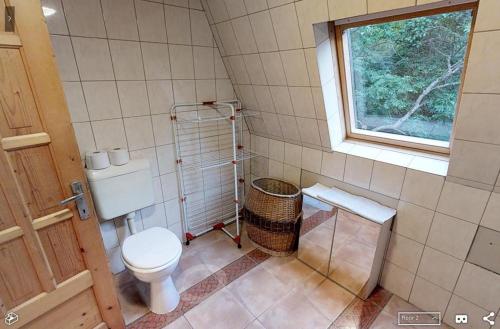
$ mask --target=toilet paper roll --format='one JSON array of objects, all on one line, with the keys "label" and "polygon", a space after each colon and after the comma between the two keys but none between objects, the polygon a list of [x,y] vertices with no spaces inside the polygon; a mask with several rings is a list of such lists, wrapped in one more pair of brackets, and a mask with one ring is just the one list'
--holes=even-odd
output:
[{"label": "toilet paper roll", "polygon": [[110,166],[110,162],[107,151],[96,151],[94,152],[90,152],[86,153],[86,158],[85,156],[87,170],[88,169],[95,170],[99,170],[107,168]]},{"label": "toilet paper roll", "polygon": [[129,162],[129,158],[128,149],[116,148],[108,151],[110,162],[112,165],[119,166],[123,165]]}]

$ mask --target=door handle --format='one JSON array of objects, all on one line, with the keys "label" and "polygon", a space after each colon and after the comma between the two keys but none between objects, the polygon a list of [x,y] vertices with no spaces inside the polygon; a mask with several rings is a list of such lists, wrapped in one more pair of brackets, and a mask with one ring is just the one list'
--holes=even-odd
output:
[{"label": "door handle", "polygon": [[81,220],[87,220],[90,216],[90,212],[85,198],[84,197],[84,192],[82,183],[78,181],[71,182],[71,187],[73,194],[73,196],[60,201],[60,205],[64,206],[71,202],[75,202],[78,210],[79,214]]}]

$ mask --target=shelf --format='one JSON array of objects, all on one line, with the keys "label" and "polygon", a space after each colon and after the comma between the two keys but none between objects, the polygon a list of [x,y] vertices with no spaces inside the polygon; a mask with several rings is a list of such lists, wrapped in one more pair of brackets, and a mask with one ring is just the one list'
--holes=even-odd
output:
[{"label": "shelf", "polygon": [[[201,154],[197,156],[192,160],[182,159],[180,165],[184,169],[196,169],[205,170],[219,167],[227,165],[232,164],[233,158],[232,154],[217,156],[212,155],[208,154]],[[236,161],[239,162],[253,158],[259,155],[249,151],[243,150],[238,150],[237,153]]]},{"label": "shelf", "polygon": [[[176,118],[177,124],[195,124],[207,122],[220,121],[224,120],[228,120],[232,119],[230,114],[225,115],[227,114],[220,113],[219,115],[203,116],[197,116],[196,118],[190,119],[179,119],[179,117]],[[248,117],[252,117],[257,115],[257,113],[244,113],[238,112],[235,117],[238,119]]]}]

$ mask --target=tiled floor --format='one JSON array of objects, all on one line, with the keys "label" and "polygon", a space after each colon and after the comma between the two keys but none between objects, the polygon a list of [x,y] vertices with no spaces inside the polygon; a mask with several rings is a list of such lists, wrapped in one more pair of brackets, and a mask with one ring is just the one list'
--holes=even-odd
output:
[{"label": "tiled floor", "polygon": [[[328,279],[302,262],[294,255],[286,257],[273,257],[254,249],[246,236],[242,240],[243,248],[239,250],[221,231],[213,231],[193,241],[184,251],[179,265],[173,277],[176,285],[181,292],[181,301],[177,309],[166,315],[157,315],[150,313],[139,298],[137,288],[130,276],[125,273],[115,277],[120,293],[120,301],[128,329],[211,329],[292,328],[385,329],[396,328],[398,310],[413,310],[414,306],[410,305],[381,288],[377,289],[367,301],[361,300],[342,287]],[[313,217],[317,225],[325,224],[324,220]]]}]

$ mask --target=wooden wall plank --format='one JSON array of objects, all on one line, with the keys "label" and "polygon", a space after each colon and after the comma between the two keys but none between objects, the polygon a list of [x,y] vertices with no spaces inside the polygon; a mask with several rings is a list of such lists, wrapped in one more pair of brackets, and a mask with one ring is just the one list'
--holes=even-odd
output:
[{"label": "wooden wall plank", "polygon": [[37,329],[41,328],[60,329],[92,329],[102,321],[93,293],[91,289],[88,289],[70,299],[31,322],[22,328],[25,329]]},{"label": "wooden wall plank", "polygon": [[9,241],[17,238],[23,235],[23,230],[18,226],[14,226],[4,230],[0,231],[0,244],[2,244]]},{"label": "wooden wall plank", "polygon": [[71,221],[62,221],[60,222],[46,227],[38,231],[41,243],[44,250],[57,283],[59,283],[71,277],[84,270],[85,266]]},{"label": "wooden wall plank", "polygon": [[50,143],[50,137],[47,133],[41,132],[43,133],[39,133],[9,137],[2,138],[1,143],[3,149],[7,151],[36,146],[43,145]]},{"label": "wooden wall plank", "polygon": [[85,270],[77,275],[59,284],[56,289],[48,293],[42,293],[24,303],[19,305],[12,309],[19,317],[19,321],[9,326],[5,325],[3,321],[0,321],[0,329],[18,329],[22,327],[51,310],[55,308],[62,303],[79,294],[93,285],[92,277],[89,271]]},{"label": "wooden wall plank", "polygon": [[41,293],[42,291],[35,269],[31,261],[25,245],[21,237],[7,242],[0,245],[0,293],[1,299],[4,304],[3,309],[10,309],[15,306],[20,304]]}]

